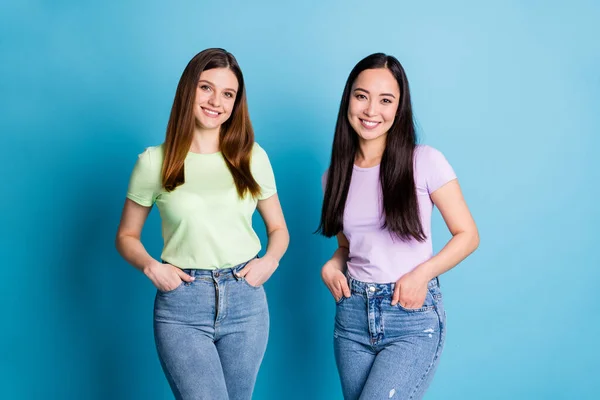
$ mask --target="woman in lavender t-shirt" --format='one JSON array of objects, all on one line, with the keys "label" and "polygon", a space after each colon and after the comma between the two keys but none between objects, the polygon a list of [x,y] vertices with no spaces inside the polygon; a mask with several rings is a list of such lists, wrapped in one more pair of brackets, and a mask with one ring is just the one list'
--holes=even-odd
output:
[{"label": "woman in lavender t-shirt", "polygon": [[[326,237],[337,236],[339,246],[333,256],[322,268],[322,278],[336,300],[334,343],[336,360],[345,399],[420,399],[431,381],[441,353],[445,336],[445,318],[438,276],[454,267],[477,248],[479,241],[478,232],[462,194],[453,169],[442,154],[431,146],[417,145],[408,82],[403,68],[396,58],[378,52],[363,59],[352,70],[344,88],[336,126],[330,166],[323,178],[325,193],[319,230]],[[433,204],[439,209],[453,237],[438,254],[433,255],[431,236],[431,217]]]}]

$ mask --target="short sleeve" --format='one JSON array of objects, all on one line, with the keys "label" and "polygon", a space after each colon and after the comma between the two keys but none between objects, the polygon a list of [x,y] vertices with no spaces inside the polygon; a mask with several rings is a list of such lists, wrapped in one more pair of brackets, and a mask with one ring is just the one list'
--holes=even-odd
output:
[{"label": "short sleeve", "polygon": [[260,186],[261,192],[258,197],[258,200],[263,200],[268,198],[277,193],[275,179],[272,167],[267,154],[264,149],[255,142],[253,149],[251,166],[252,174],[254,178]]},{"label": "short sleeve", "polygon": [[418,166],[419,172],[424,178],[429,195],[452,180],[456,179],[456,175],[452,167],[443,154],[438,150],[429,146],[422,146],[420,157],[420,161]]},{"label": "short sleeve", "polygon": [[155,154],[156,148],[147,148],[144,152],[139,155],[130,178],[127,194],[127,198],[145,207],[151,207],[154,203],[161,190],[161,171],[162,165],[161,160],[156,159]]}]

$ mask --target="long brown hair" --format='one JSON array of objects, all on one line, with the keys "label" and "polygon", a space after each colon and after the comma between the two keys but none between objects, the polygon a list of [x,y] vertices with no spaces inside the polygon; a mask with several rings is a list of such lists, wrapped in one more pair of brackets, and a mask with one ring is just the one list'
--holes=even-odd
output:
[{"label": "long brown hair", "polygon": [[195,123],[193,108],[196,90],[200,75],[203,71],[218,68],[229,68],[236,76],[239,87],[231,115],[222,125],[220,129],[220,149],[227,166],[233,178],[239,197],[243,198],[247,191],[255,198],[260,192],[260,187],[252,175],[250,168],[250,161],[254,140],[254,133],[249,116],[243,76],[240,68],[235,57],[224,49],[212,48],[203,51],[194,56],[188,64],[182,74],[176,92],[167,128],[164,149],[164,159],[162,169],[162,183],[166,191],[172,191],[185,182],[184,169],[184,162],[192,143]]}]

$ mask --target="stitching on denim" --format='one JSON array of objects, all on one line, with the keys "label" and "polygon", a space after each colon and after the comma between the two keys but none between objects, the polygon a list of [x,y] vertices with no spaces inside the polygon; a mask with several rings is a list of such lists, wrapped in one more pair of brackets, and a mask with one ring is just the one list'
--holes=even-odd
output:
[{"label": "stitching on denim", "polygon": [[223,282],[222,297],[222,313],[221,320],[227,318],[228,312],[228,306],[227,297],[229,284],[230,282],[226,281],[228,282]]},{"label": "stitching on denim", "polygon": [[[380,318],[381,340],[384,340],[385,336],[385,326],[384,315],[384,311],[380,312]],[[380,306],[381,308],[381,304],[380,302]]]},{"label": "stitching on denim", "polygon": [[356,289],[350,288],[351,294],[352,295],[358,295],[364,298],[368,298],[365,294],[364,292],[357,291]]},{"label": "stitching on denim", "polygon": [[434,300],[434,304],[429,306],[424,306],[420,308],[416,309],[408,309],[401,306],[400,302],[397,303],[397,307],[401,310],[410,313],[422,313],[431,311],[435,309],[435,301],[436,299],[434,295],[430,290],[428,287],[428,292],[432,297]]},{"label": "stitching on denim", "polygon": [[163,295],[167,295],[173,293],[178,290],[183,286],[184,286],[184,282],[182,281],[176,288],[165,292],[159,290],[159,294],[160,293]]},{"label": "stitching on denim", "polygon": [[[439,300],[443,297],[442,294],[441,290],[440,290],[439,286],[435,285],[436,286],[428,287],[428,291],[430,292],[432,296],[435,300]],[[432,289],[437,287],[439,293],[435,294],[433,293]]]},{"label": "stitching on denim", "polygon": [[439,357],[442,344],[444,327],[442,323],[442,320],[437,307],[434,307],[438,318],[438,323],[440,328],[439,331],[439,335],[438,344],[435,351],[434,356],[431,362],[422,376],[420,380],[415,387],[413,391],[409,397],[409,400],[414,398],[414,394],[415,395],[429,373],[430,373],[433,366]]},{"label": "stitching on denim", "polygon": [[398,308],[403,311],[409,313],[422,313],[431,311],[435,309],[435,305],[427,306],[422,307],[417,309],[408,309],[401,306],[399,302],[398,301],[397,306]]},{"label": "stitching on denim", "polygon": [[261,285],[257,286],[253,286],[249,284],[245,278],[246,277],[240,277],[240,280],[247,286],[251,288],[256,290],[261,288],[263,286]]}]

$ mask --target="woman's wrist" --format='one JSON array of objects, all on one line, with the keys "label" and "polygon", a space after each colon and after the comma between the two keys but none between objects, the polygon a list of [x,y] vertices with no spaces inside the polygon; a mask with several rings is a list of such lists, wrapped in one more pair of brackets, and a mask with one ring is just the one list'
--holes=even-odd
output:
[{"label": "woman's wrist", "polygon": [[267,252],[262,258],[265,261],[272,265],[276,268],[279,266],[279,259],[272,255]]},{"label": "woman's wrist", "polygon": [[429,281],[437,276],[433,270],[432,270],[431,266],[426,263],[423,263],[411,271],[410,274],[414,276],[425,283],[429,282]]}]

